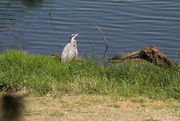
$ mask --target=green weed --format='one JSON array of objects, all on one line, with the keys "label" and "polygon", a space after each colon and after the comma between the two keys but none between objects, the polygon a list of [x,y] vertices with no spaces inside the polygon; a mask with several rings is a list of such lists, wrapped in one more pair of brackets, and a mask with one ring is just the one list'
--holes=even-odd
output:
[{"label": "green weed", "polygon": [[60,63],[59,59],[55,58],[51,56],[37,55],[26,55],[23,51],[8,50],[0,55],[0,91],[6,91],[15,88],[19,90],[24,87],[27,87],[29,94],[42,95],[46,94],[50,92],[58,94],[63,94],[67,93],[74,94],[97,94],[114,95],[118,95],[128,97],[134,97],[143,96],[156,99],[165,99],[169,98],[180,99],[180,66],[175,66],[168,68],[158,66],[152,63],[148,63],[144,64],[133,62],[123,62],[119,64],[100,64],[89,59],[84,62],[78,62],[72,61],[70,62]]},{"label": "green weed", "polygon": [[116,104],[111,104],[113,105],[107,105],[107,107],[118,108],[120,108],[120,105]]}]

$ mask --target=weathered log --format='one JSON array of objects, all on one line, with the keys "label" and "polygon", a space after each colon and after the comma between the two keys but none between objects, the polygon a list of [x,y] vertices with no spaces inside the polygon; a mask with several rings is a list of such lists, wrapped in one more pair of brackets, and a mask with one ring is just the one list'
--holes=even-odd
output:
[{"label": "weathered log", "polygon": [[172,62],[158,49],[157,48],[150,45],[139,51],[129,53],[113,57],[107,60],[109,62],[113,62],[115,63],[123,61],[129,59],[134,59],[138,58],[146,60],[150,62],[155,62],[156,64],[163,65],[172,65]]},{"label": "weathered log", "polygon": [[172,65],[172,63],[160,50],[155,47],[151,46],[148,46],[146,47],[140,51],[140,58],[144,59],[151,62],[154,62],[161,65]]},{"label": "weathered log", "polygon": [[140,56],[139,52],[141,51],[135,51],[137,52],[133,52],[125,54],[124,54],[110,58],[110,59],[107,60],[110,62],[118,62],[123,61],[129,59],[133,59],[141,57]]}]

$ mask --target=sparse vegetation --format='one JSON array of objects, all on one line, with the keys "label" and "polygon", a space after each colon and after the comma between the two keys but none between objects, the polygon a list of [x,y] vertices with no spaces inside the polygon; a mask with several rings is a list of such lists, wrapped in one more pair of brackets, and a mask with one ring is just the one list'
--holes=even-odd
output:
[{"label": "sparse vegetation", "polygon": [[144,121],[158,121],[160,120],[155,120],[151,118]]},{"label": "sparse vegetation", "polygon": [[[65,95],[61,97],[57,96],[55,98],[51,96],[50,97],[44,96],[39,97],[33,96],[28,96],[24,99],[27,104],[26,112],[24,112],[24,119],[28,121],[40,120],[45,121],[52,121],[50,120],[57,121],[61,120],[66,121],[92,121],[90,120],[97,121],[116,121],[120,120],[127,121],[178,121],[180,112],[179,108],[175,110],[179,104],[179,101],[175,100],[163,100],[143,99],[146,100],[142,103],[147,106],[141,106],[141,101],[139,102],[134,102],[130,100],[132,99],[124,98],[120,97],[119,99],[114,99],[114,97],[110,95],[91,95],[84,94],[80,95]],[[158,109],[153,107],[161,107]],[[44,100],[47,100],[42,103],[40,103]],[[171,106],[175,106],[175,108],[173,107],[168,107]]]},{"label": "sparse vegetation", "polygon": [[110,104],[112,105],[107,105],[107,107],[118,108],[120,108],[120,105],[114,104]]},{"label": "sparse vegetation", "polygon": [[168,68],[158,66],[151,63],[143,63],[138,62],[128,61],[118,64],[110,64],[106,63],[100,64],[89,59],[85,62],[73,62],[60,63],[59,59],[52,56],[36,55],[27,55],[23,51],[8,50],[0,55],[0,91],[6,91],[11,89],[20,90],[24,87],[28,88],[28,93],[34,95],[43,95],[48,93],[61,94],[93,94],[116,95],[128,97],[134,97],[143,96],[151,98],[160,99],[165,99],[169,98],[180,99],[180,66],[175,66]]}]

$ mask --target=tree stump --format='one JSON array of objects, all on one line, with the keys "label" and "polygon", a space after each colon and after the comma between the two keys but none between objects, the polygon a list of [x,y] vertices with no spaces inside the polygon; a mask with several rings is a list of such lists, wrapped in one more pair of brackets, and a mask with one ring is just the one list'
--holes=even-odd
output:
[{"label": "tree stump", "polygon": [[113,62],[115,63],[123,61],[129,59],[134,59],[138,58],[146,60],[150,62],[153,62],[159,65],[172,65],[172,62],[158,49],[157,48],[150,45],[139,51],[129,53],[113,57],[107,60],[109,62]]}]

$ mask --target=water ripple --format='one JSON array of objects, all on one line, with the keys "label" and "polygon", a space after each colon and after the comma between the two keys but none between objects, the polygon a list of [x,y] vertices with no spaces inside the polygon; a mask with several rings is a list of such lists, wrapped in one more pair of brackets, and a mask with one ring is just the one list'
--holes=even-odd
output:
[{"label": "water ripple", "polygon": [[99,56],[103,55],[105,48],[102,36],[93,24],[96,23],[101,29],[106,37],[109,48],[107,52],[107,58],[124,53],[135,51],[143,48],[148,45],[152,45],[158,48],[169,57],[173,59],[178,56],[178,61],[180,61],[178,54],[180,50],[180,40],[179,42],[180,34],[180,1],[156,0],[150,0],[146,1],[140,0],[106,0],[102,1],[92,0],[72,0],[62,1],[56,0],[52,1],[46,0],[39,4],[33,8],[26,6],[26,4],[19,1],[5,0],[0,0],[0,33],[1,37],[0,44],[0,51],[3,51],[7,49],[22,49],[31,53],[49,54],[60,53],[65,45],[69,42],[69,38],[72,33],[81,33],[77,38],[79,53],[81,55],[92,51]]}]

